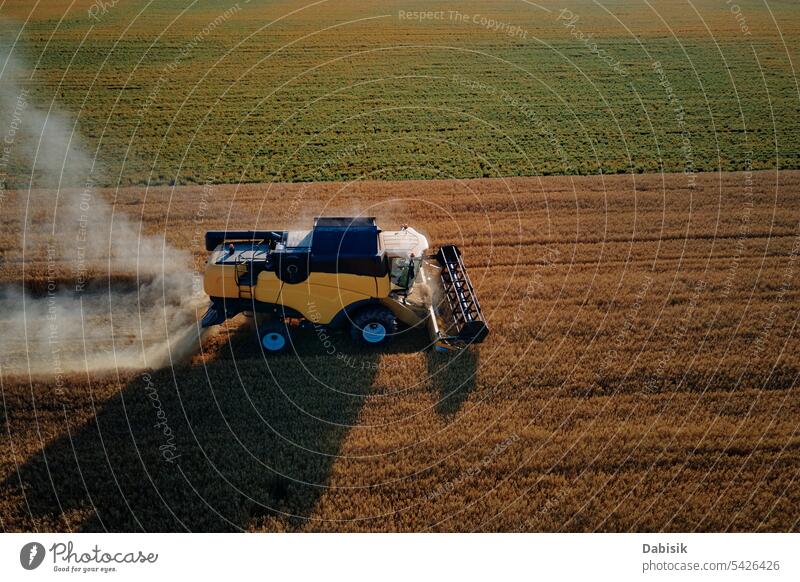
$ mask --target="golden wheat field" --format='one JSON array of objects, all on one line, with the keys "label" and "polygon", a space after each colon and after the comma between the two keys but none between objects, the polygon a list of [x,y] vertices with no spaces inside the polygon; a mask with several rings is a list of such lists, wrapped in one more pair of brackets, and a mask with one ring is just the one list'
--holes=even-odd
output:
[{"label": "golden wheat field", "polygon": [[[196,271],[206,261],[201,232],[214,228],[290,227],[307,224],[314,215],[356,211],[376,216],[385,229],[407,222],[426,233],[434,246],[453,241],[462,248],[492,333],[485,343],[449,357],[422,350],[428,338],[407,334],[382,353],[355,350],[346,337],[334,336],[332,354],[313,330],[298,334],[291,354],[265,360],[258,348],[250,322],[242,315],[203,337],[201,352],[158,370],[67,371],[57,376],[3,371],[0,449],[0,524],[5,531],[745,531],[797,531],[800,518],[800,400],[798,396],[799,172],[700,174],[693,188],[684,174],[431,181],[286,184],[106,190],[99,192],[150,234],[163,233],[170,245],[190,252]],[[6,286],[25,286],[31,300],[46,298],[50,285],[69,289],[75,276],[67,265],[45,255],[19,257],[21,225],[4,214],[0,277]],[[108,273],[97,267],[87,274],[93,293],[123,293],[144,283],[131,273]],[[48,212],[34,213],[28,236],[47,238]],[[28,193],[10,192],[6,204],[18,204]]]}]

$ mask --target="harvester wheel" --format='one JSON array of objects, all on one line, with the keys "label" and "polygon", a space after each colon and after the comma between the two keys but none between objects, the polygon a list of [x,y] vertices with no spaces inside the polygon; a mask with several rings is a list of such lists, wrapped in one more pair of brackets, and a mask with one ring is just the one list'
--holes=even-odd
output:
[{"label": "harvester wheel", "polygon": [[380,306],[368,307],[357,313],[353,319],[353,323],[351,329],[351,335],[354,341],[370,346],[382,346],[389,342],[395,333],[397,328],[397,323],[394,314],[387,308]]},{"label": "harvester wheel", "polygon": [[275,354],[280,353],[286,350],[290,343],[289,331],[286,324],[281,321],[273,320],[265,320],[258,329],[259,342],[265,354]]}]

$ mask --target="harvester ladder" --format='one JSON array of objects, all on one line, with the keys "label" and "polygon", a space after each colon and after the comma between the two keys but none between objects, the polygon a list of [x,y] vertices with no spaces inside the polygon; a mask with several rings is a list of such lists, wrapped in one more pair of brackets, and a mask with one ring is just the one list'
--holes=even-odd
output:
[{"label": "harvester ladder", "polygon": [[[253,296],[252,291],[252,285],[247,283],[252,283],[249,264],[248,262],[243,262],[236,265],[236,281],[238,288],[238,294],[240,299],[252,299]],[[243,285],[243,279],[245,282]]]}]

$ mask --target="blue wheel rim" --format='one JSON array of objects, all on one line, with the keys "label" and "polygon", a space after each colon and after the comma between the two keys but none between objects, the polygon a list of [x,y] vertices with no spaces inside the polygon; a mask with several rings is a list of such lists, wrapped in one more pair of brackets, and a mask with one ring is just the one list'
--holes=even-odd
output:
[{"label": "blue wheel rim", "polygon": [[375,322],[367,324],[362,331],[362,334],[365,341],[372,344],[378,343],[384,340],[386,336],[386,329],[382,324]]},{"label": "blue wheel rim", "polygon": [[285,345],[286,341],[285,337],[281,334],[276,332],[269,332],[264,334],[261,341],[264,348],[269,351],[277,351],[282,349]]}]

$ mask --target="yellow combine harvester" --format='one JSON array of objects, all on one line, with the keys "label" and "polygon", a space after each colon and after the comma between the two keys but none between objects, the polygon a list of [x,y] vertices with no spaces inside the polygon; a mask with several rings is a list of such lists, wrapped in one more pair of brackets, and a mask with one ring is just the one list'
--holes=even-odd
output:
[{"label": "yellow combine harvester", "polygon": [[426,255],[429,241],[413,228],[405,227],[398,231],[380,231],[373,217],[321,217],[315,219],[313,229],[298,231],[214,231],[206,233],[206,249],[211,252],[204,278],[205,291],[211,297],[211,304],[202,321],[203,327],[217,325],[242,312],[255,313],[261,346],[267,354],[284,351],[290,343],[289,331],[292,326],[348,328],[354,340],[369,346],[382,346],[398,333],[398,323],[410,327],[426,327],[435,349],[448,350],[483,341],[489,332],[457,246],[446,245],[433,255]]}]

